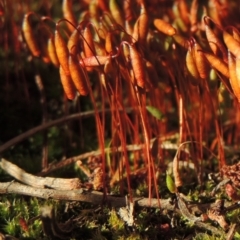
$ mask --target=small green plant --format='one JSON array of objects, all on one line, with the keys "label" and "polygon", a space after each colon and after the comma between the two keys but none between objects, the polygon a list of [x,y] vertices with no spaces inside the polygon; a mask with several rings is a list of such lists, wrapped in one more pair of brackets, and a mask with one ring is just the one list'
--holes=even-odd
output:
[{"label": "small green plant", "polygon": [[124,227],[125,223],[120,219],[115,210],[111,210],[109,213],[109,221],[108,219],[110,227],[111,228],[115,231],[117,232],[119,231],[123,231],[124,229]]},{"label": "small green plant", "polygon": [[0,219],[0,224],[4,232],[13,236],[20,236],[30,238],[38,238],[42,233],[42,229],[41,222],[38,218],[34,221],[31,221],[31,219],[39,215],[40,202],[36,199],[32,198],[27,203],[26,199],[20,198],[16,196],[12,196],[10,197],[3,197],[0,206],[0,210],[1,214]]}]

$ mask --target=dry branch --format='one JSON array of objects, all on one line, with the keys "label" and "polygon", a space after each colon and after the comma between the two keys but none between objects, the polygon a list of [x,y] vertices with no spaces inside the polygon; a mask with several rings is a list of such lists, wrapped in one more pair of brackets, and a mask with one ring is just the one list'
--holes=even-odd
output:
[{"label": "dry branch", "polygon": [[[82,118],[82,119],[90,116],[94,116],[94,111],[85,111],[87,112],[83,112],[74,114],[67,116],[62,117],[62,118],[45,123],[29,130],[17,136],[0,146],[0,153],[4,152],[5,151],[9,148],[22,141],[41,131],[43,131],[51,127],[63,124],[69,121],[80,119]],[[109,109],[105,109],[105,112],[108,113],[111,111]],[[129,111],[129,109],[126,109],[126,111]]]},{"label": "dry branch", "polygon": [[[43,176],[59,169],[66,166],[74,163],[80,160],[88,159],[90,157],[96,157],[101,155],[101,151],[99,150],[95,150],[97,151],[93,151],[87,152],[77,156],[68,158],[60,161],[59,163],[49,165],[49,167],[43,170],[40,174],[42,176]],[[138,151],[144,149],[145,145],[146,144],[133,144],[129,145],[126,145],[126,150],[131,152]],[[172,143],[168,142],[162,142],[159,146],[159,148],[164,149],[173,150],[177,150],[178,148],[177,144]],[[120,146],[118,147],[106,148],[104,149],[105,153],[114,153],[123,151],[122,147]],[[151,143],[151,147],[152,147],[153,141],[155,139],[152,139]]]},{"label": "dry branch", "polygon": [[[50,199],[72,201],[77,201],[90,203],[96,205],[106,204],[111,207],[118,208],[126,206],[126,197],[119,197],[107,194],[104,199],[103,192],[95,191],[90,191],[85,189],[71,190],[62,190],[46,189],[42,189],[36,188],[29,186],[16,182],[6,182],[4,183],[0,183],[0,194],[17,194],[40,198],[45,199]],[[149,198],[141,198],[133,198],[134,203],[136,206],[143,207],[159,208],[158,200],[154,198],[151,199],[151,204],[149,204]],[[188,208],[192,213],[196,212],[201,213],[205,212],[216,205],[215,203],[205,204],[188,204]],[[160,199],[161,209],[172,211],[177,210],[175,204],[172,203],[170,199]],[[201,222],[195,222],[195,224],[200,225]]]},{"label": "dry branch", "polygon": [[[20,183],[16,182],[6,182],[4,183],[0,183],[0,194],[10,194],[8,193],[20,194],[35,197],[46,199],[66,200],[71,201],[77,201],[86,202],[98,205],[103,203],[103,193],[96,191],[89,191],[84,189],[72,190],[65,190],[43,189],[35,188],[30,186],[24,185]],[[107,194],[105,199],[107,200],[104,202],[111,206],[116,208],[123,207],[126,205],[125,197],[119,197],[108,195]],[[136,201],[139,206],[151,207],[156,208],[158,207],[157,199],[151,199],[151,206],[149,206],[149,198],[135,198],[134,201]],[[174,205],[170,204],[170,200],[165,199],[160,201],[161,203],[161,207],[165,209],[172,210],[174,209]]]},{"label": "dry branch", "polygon": [[[90,191],[86,189],[68,190],[43,189],[41,189],[29,186],[16,182],[10,182],[0,183],[0,194],[11,194],[11,193],[24,195],[46,199],[66,200],[71,201],[78,201],[91,203],[97,205],[104,203],[104,196],[102,192],[96,191]],[[105,203],[111,206],[117,208],[126,206],[126,201],[125,197],[119,197],[107,194],[105,198]],[[133,200],[137,206],[144,207],[159,208],[158,201],[156,198],[151,199],[151,204],[149,204],[149,198],[141,198],[133,198]],[[201,212],[205,211],[215,205],[214,203],[210,204],[189,204],[188,207],[192,212]],[[174,204],[172,204],[170,199],[160,199],[161,208],[167,210],[172,211],[176,208]]]},{"label": "dry branch", "polygon": [[2,159],[0,163],[1,168],[7,172],[7,173],[15,178],[20,181],[34,187],[39,188],[46,188],[44,187],[62,190],[80,189],[81,185],[81,181],[77,178],[67,179],[59,178],[45,177],[45,178],[32,175],[32,174],[27,173],[23,170],[14,164],[4,159]]}]

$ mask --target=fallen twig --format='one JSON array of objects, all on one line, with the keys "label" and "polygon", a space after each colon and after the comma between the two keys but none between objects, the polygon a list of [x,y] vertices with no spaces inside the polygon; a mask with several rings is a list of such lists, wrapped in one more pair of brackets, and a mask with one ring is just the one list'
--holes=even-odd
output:
[{"label": "fallen twig", "polygon": [[[77,201],[86,202],[98,205],[103,203],[103,193],[98,191],[91,191],[83,188],[74,190],[64,190],[46,189],[42,189],[29,186],[13,181],[11,182],[0,183],[0,194],[11,194],[11,193],[24,195],[46,199],[66,200],[71,201]],[[117,208],[126,206],[126,201],[125,197],[119,197],[108,194],[106,196],[106,203],[113,207]],[[151,199],[151,204],[149,204],[149,198],[144,198],[136,197],[138,198],[133,198],[133,200],[137,206],[144,207],[159,208],[158,200],[154,198]],[[208,203],[204,204],[189,204],[188,207],[192,213],[196,212],[200,213],[201,212],[206,212],[206,210],[213,207],[217,204],[213,203]],[[161,208],[166,210],[173,211],[176,207],[172,203],[170,199],[160,199]]]},{"label": "fallen twig", "polygon": [[190,213],[190,212],[186,204],[180,195],[181,194],[177,194],[178,206],[180,210],[182,215],[190,221],[194,223],[198,221],[201,221],[201,217],[196,217],[194,214]]},{"label": "fallen twig", "polygon": [[51,188],[60,190],[64,190],[79,189],[81,186],[81,181],[77,178],[73,178],[69,179],[59,178],[45,177],[45,178],[32,175],[32,174],[27,173],[23,170],[14,164],[4,159],[3,158],[0,162],[0,164],[1,168],[7,172],[7,173],[15,178],[20,181],[34,187],[39,188],[46,188],[44,187]]},{"label": "fallen twig", "polygon": [[222,231],[217,228],[203,222],[195,222],[194,225],[199,228],[207,230],[213,233],[214,234],[218,235],[223,236],[225,235],[223,231]]},{"label": "fallen twig", "polygon": [[[45,130],[51,127],[58,125],[63,124],[66,122],[74,120],[81,118],[85,118],[94,115],[94,111],[85,111],[87,112],[83,112],[70,115],[62,117],[62,118],[45,123],[29,130],[17,136],[0,146],[0,153],[4,152],[5,151],[9,148],[22,141],[41,131]],[[105,112],[110,112],[110,109],[106,109]]]},{"label": "fallen twig", "polygon": [[[90,191],[85,189],[71,190],[64,190],[46,189],[42,189],[29,186],[16,182],[7,182],[3,183],[0,183],[0,194],[10,194],[8,193],[20,194],[35,197],[46,199],[66,200],[73,201],[77,201],[86,202],[98,205],[103,203],[103,193],[96,191]],[[126,206],[126,202],[125,197],[118,197],[110,195],[106,195],[106,204],[117,208]],[[133,198],[139,206],[151,207],[155,208],[159,207],[157,199],[151,199],[151,205],[149,205],[149,198]],[[174,210],[174,205],[171,204],[169,198],[160,200],[162,208],[170,210]]]},{"label": "fallen twig", "polygon": [[[101,151],[99,150],[95,150],[97,151],[92,151],[73,157],[72,157],[62,160],[59,162],[55,164],[51,164],[48,168],[43,170],[39,175],[43,176],[48,174],[61,168],[74,163],[80,160],[88,159],[90,157],[96,157],[101,155]],[[144,149],[145,145],[146,144],[134,144],[130,145],[126,145],[126,150],[129,151],[138,151]],[[177,144],[172,143],[168,142],[162,142],[159,148],[164,149],[174,150],[178,149],[178,148]],[[104,149],[105,153],[111,153],[120,152],[122,151],[122,147],[120,146],[118,147],[106,148]],[[153,140],[152,142],[151,140],[151,148],[152,146]]]},{"label": "fallen twig", "polygon": [[229,230],[227,234],[226,235],[226,240],[232,240],[234,237],[234,235],[236,231],[237,224],[235,223],[231,225]]}]

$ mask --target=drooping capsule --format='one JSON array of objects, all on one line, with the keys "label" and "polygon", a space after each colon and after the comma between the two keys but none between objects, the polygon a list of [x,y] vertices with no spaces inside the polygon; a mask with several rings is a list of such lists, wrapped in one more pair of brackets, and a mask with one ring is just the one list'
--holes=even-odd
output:
[{"label": "drooping capsule", "polygon": [[70,23],[67,22],[67,26],[70,32],[73,32],[77,24],[77,21],[74,15],[73,11],[72,0],[63,0],[62,5],[63,17],[69,21]]},{"label": "drooping capsule", "polygon": [[39,57],[41,53],[40,48],[37,41],[36,36],[35,37],[34,32],[29,19],[29,16],[33,14],[34,13],[30,12],[26,14],[25,13],[22,25],[22,29],[23,35],[28,47],[30,50],[33,56],[38,57]]},{"label": "drooping capsule", "polygon": [[76,88],[80,94],[80,95],[84,95],[84,96],[88,95],[89,92],[87,84],[85,75],[84,74],[83,69],[79,63],[77,58],[75,55],[71,54],[69,56],[69,66],[70,74]]},{"label": "drooping capsule", "polygon": [[230,79],[229,78],[230,84],[231,86],[234,94],[240,103],[240,83],[237,77],[236,70],[236,63],[234,58],[231,53],[232,52],[228,52],[228,63]]},{"label": "drooping capsule", "polygon": [[63,66],[60,66],[59,71],[60,75],[60,79],[65,93],[67,97],[69,100],[73,100],[75,97],[76,93],[76,89],[73,83],[73,80],[72,80],[70,75],[66,75],[62,67]]},{"label": "drooping capsule", "polygon": [[52,63],[57,67],[59,67],[60,64],[57,56],[54,42],[54,38],[52,37],[51,36],[48,40],[47,48],[49,57]]},{"label": "drooping capsule", "polygon": [[143,62],[143,58],[142,57],[138,51],[135,45],[129,45],[129,51],[131,63],[134,75],[136,82],[139,87],[144,88],[145,86],[145,67]]},{"label": "drooping capsule", "polygon": [[176,30],[172,25],[165,21],[161,19],[154,19],[153,23],[156,28],[161,32],[167,35],[171,36],[175,35],[177,31]]},{"label": "drooping capsule", "polygon": [[204,52],[204,56],[206,57],[212,68],[213,68],[218,71],[226,77],[229,78],[229,74],[228,65],[222,60],[216,56],[212,54]]},{"label": "drooping capsule", "polygon": [[59,31],[58,26],[55,31],[54,40],[56,52],[59,62],[63,69],[66,75],[70,75],[70,73],[68,63],[69,52],[67,46],[66,42],[65,41],[61,35],[61,33]]}]

